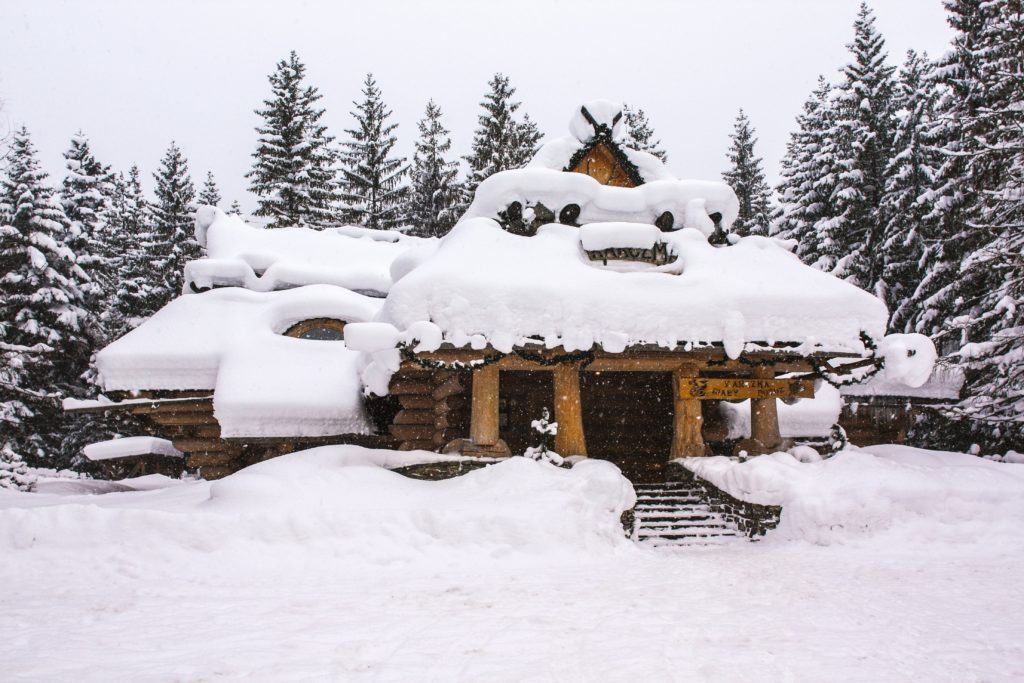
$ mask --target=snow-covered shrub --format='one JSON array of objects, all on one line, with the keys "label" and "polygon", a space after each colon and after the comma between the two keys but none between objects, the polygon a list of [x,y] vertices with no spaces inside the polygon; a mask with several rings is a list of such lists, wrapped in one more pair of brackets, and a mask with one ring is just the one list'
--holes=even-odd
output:
[{"label": "snow-covered shrub", "polygon": [[8,442],[4,444],[0,451],[0,488],[27,491],[31,490],[36,478],[22,459],[20,455],[13,450]]}]

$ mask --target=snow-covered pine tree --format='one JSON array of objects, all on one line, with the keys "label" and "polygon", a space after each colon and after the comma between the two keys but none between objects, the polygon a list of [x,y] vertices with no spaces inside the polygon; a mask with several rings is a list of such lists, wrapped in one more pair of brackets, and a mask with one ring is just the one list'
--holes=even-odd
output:
[{"label": "snow-covered pine tree", "polygon": [[836,161],[838,169],[834,194],[837,212],[836,219],[826,226],[822,239],[824,250],[822,266],[864,289],[874,292],[883,272],[885,255],[880,247],[885,221],[881,213],[887,167],[891,156],[895,123],[893,107],[894,68],[888,65],[884,40],[875,27],[875,16],[866,4],[862,2],[854,26],[854,41],[848,45],[853,59],[843,70],[844,78],[835,90],[836,112],[834,135],[837,151]]},{"label": "snow-covered pine tree", "polygon": [[[961,239],[970,248],[950,289],[955,314],[945,324],[965,343],[955,357],[964,369],[967,378],[966,395],[955,414],[971,419],[973,435],[992,449],[1018,447],[1024,442],[1024,136],[1024,8],[1018,0],[991,0],[967,9],[976,10],[980,25],[976,41],[964,41],[963,46],[970,45],[970,57],[959,65],[973,82],[967,90],[977,97],[977,108],[964,107],[957,150],[968,159],[965,184],[972,191],[964,222],[952,239]],[[949,4],[963,8],[962,1]]]},{"label": "snow-covered pine tree", "polygon": [[0,183],[0,345],[6,368],[0,375],[0,419],[3,423],[3,446],[34,463],[61,464],[62,411],[57,397],[77,389],[88,366],[92,344],[88,336],[89,315],[84,306],[83,286],[89,278],[66,243],[70,224],[46,182],[46,174],[41,170],[27,130],[23,127],[14,134],[8,168]]},{"label": "snow-covered pine tree", "polygon": [[166,299],[166,289],[159,263],[166,257],[162,255],[163,246],[156,243],[150,220],[151,211],[141,185],[141,172],[134,164],[126,177],[119,173],[108,221],[111,238],[111,253],[115,259],[117,276],[114,291],[113,307],[115,323],[110,330],[113,338],[117,338],[136,326],[145,318],[155,312]]},{"label": "snow-covered pine tree", "polygon": [[72,138],[68,150],[64,152],[66,171],[61,190],[61,205],[70,222],[69,233],[65,242],[78,259],[79,264],[89,276],[90,282],[85,285],[87,307],[92,311],[98,320],[105,320],[105,301],[114,273],[114,269],[107,245],[106,213],[113,190],[113,176],[109,166],[101,164],[92,153],[87,136],[79,130]]},{"label": "snow-covered pine tree", "polygon": [[877,290],[886,302],[891,313],[890,329],[894,331],[913,331],[909,326],[912,309],[912,297],[921,279],[920,263],[925,248],[921,228],[930,209],[922,199],[934,180],[939,160],[928,140],[928,132],[933,124],[935,90],[931,86],[932,65],[927,57],[910,50],[900,72],[895,96],[896,124],[892,156],[886,171],[886,183],[881,205],[881,213],[885,220],[881,243],[883,266]]},{"label": "snow-covered pine tree", "polygon": [[765,178],[762,159],[757,156],[754,148],[757,141],[754,130],[744,111],[740,109],[730,138],[731,144],[727,154],[730,164],[730,169],[722,174],[723,180],[732,187],[740,203],[739,215],[733,225],[733,231],[742,236],[749,235],[767,235],[772,214],[772,192]]},{"label": "snow-covered pine tree", "polygon": [[163,287],[154,292],[156,310],[181,293],[184,264],[202,256],[202,249],[194,238],[193,202],[195,198],[194,186],[189,176],[187,161],[176,143],[172,142],[161,162],[158,172],[154,174],[156,202],[151,205],[153,245],[151,263],[162,276]]},{"label": "snow-covered pine tree", "polygon": [[414,234],[426,236],[441,236],[447,233],[456,222],[455,207],[458,189],[457,185],[458,163],[447,159],[447,154],[451,148],[449,132],[441,122],[442,111],[431,99],[427,104],[424,117],[418,123],[419,138],[416,143],[410,174],[411,184],[405,212]]},{"label": "snow-covered pine tree", "polygon": [[632,107],[628,104],[624,104],[625,135],[622,141],[624,147],[646,152],[654,155],[663,161],[667,163],[667,153],[661,146],[661,140],[654,140],[654,132],[643,109]]},{"label": "snow-covered pine tree", "polygon": [[536,124],[528,114],[524,114],[522,121],[516,122],[511,146],[510,163],[512,168],[521,168],[526,166],[536,154],[539,146],[539,141],[543,137]]},{"label": "snow-covered pine tree", "polygon": [[228,214],[242,216],[242,209],[240,204],[237,199],[232,201]]},{"label": "snow-covered pine tree", "polygon": [[403,211],[408,188],[401,182],[409,170],[404,158],[391,156],[397,140],[394,132],[399,124],[387,122],[392,112],[385,106],[373,75],[367,74],[362,90],[363,98],[362,102],[354,102],[355,110],[351,112],[355,122],[354,128],[345,130],[350,139],[342,143],[341,155],[343,218],[345,222],[375,229],[395,229],[407,224]]},{"label": "snow-covered pine tree", "polygon": [[254,214],[271,218],[268,227],[308,226],[317,227],[334,222],[338,186],[334,167],[335,155],[331,148],[333,139],[320,122],[325,110],[314,106],[322,97],[317,89],[304,84],[305,66],[293,50],[288,59],[279,61],[274,72],[269,77],[272,94],[256,112],[264,121],[256,129],[258,137],[252,170],[245,176],[250,179],[250,190],[258,196],[258,206]]},{"label": "snow-covered pine tree", "polygon": [[27,491],[31,490],[37,478],[29,470],[21,456],[14,450],[9,442],[1,442],[0,447],[0,489]]},{"label": "snow-covered pine tree", "polygon": [[213,173],[208,171],[203,185],[197,199],[197,204],[218,207],[222,200],[222,197],[217,186]]},{"label": "snow-covered pine tree", "polygon": [[821,231],[836,217],[833,191],[836,182],[835,175],[834,147],[831,138],[834,116],[831,86],[823,76],[819,76],[817,86],[803,107],[803,111],[797,118],[798,130],[791,134],[781,166],[782,180],[777,190],[781,205],[779,219],[773,228],[775,236],[796,241],[795,252],[803,262],[812,265],[817,264],[822,255]]},{"label": "snow-covered pine tree", "polygon": [[470,154],[463,157],[469,166],[468,176],[462,184],[459,210],[460,214],[468,207],[480,183],[494,173],[523,166],[528,160],[525,149],[534,150],[539,136],[533,123],[527,118],[520,122],[514,116],[522,103],[511,100],[516,90],[510,84],[509,78],[498,72],[488,83],[490,89],[480,104],[484,111],[478,116],[478,124],[475,130]]}]

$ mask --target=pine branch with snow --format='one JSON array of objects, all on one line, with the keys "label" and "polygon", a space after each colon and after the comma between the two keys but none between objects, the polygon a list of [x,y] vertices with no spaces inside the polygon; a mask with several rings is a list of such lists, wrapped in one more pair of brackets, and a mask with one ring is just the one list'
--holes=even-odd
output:
[{"label": "pine branch with snow", "polygon": [[427,105],[424,117],[418,123],[419,138],[417,142],[410,173],[411,185],[405,212],[415,234],[425,236],[442,236],[450,230],[458,218],[455,212],[458,190],[457,182],[458,162],[448,160],[447,155],[451,148],[449,132],[441,122],[442,111],[431,99]]}]

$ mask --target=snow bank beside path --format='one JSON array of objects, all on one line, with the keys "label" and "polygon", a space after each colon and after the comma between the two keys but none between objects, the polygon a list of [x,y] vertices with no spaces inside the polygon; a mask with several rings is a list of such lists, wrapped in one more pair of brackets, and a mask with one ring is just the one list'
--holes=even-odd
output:
[{"label": "snow bank beside path", "polygon": [[789,454],[780,452],[754,458],[742,463],[724,456],[682,459],[683,466],[734,496],[754,503],[783,506],[780,527],[768,537],[776,540],[799,539],[826,544],[886,533],[924,541],[969,542],[996,542],[1010,537],[1020,540],[1019,520],[1024,517],[1024,466],[994,462],[966,454],[924,450],[904,446],[888,445],[846,450],[820,462],[802,463]]},{"label": "snow bank beside path", "polygon": [[183,483],[166,490],[110,493],[100,496],[0,495],[0,552],[9,553],[43,548],[73,552],[93,548],[140,553],[218,552],[249,545],[277,547],[269,555],[289,554],[281,545],[310,553],[350,556],[361,563],[391,563],[435,552],[481,552],[493,556],[511,552],[554,553],[606,550],[630,544],[621,531],[620,515],[636,502],[632,486],[610,462],[585,461],[568,470],[524,458],[513,458],[453,479],[435,482],[410,479],[372,463],[393,453],[350,446],[329,446],[296,453],[260,463],[219,481]]}]

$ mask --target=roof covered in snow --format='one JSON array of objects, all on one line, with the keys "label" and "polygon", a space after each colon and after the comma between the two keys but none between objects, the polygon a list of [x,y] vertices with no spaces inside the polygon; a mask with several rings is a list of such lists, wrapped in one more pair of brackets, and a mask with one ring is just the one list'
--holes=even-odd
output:
[{"label": "roof covered in snow", "polygon": [[196,216],[196,239],[206,247],[208,257],[188,263],[185,269],[186,288],[192,291],[222,286],[237,286],[256,291],[272,291],[314,284],[330,284],[374,296],[384,296],[391,286],[391,267],[395,260],[411,249],[430,249],[436,240],[409,236],[393,231],[375,230],[351,226],[321,229],[295,228],[268,229],[251,226],[235,215],[227,215],[212,207],[202,207]]},{"label": "roof covered in snow", "polygon": [[344,341],[322,341],[284,336],[284,332],[299,321],[327,317],[350,322],[370,321],[379,310],[380,300],[328,285],[313,285],[290,290],[261,293],[234,287],[179,297],[130,333],[101,350],[96,361],[104,390],[213,390],[215,415],[220,422],[223,436],[318,436],[349,433],[370,433],[371,427],[360,400],[359,375],[360,354],[347,349]]},{"label": "roof covered in snow", "polygon": [[83,453],[89,460],[96,461],[147,455],[156,455],[168,457],[182,457],[183,453],[174,447],[170,440],[149,436],[134,436],[132,437],[119,438],[90,444],[84,447]]},{"label": "roof covered in snow", "polygon": [[921,399],[928,401],[956,401],[960,399],[960,393],[965,381],[965,377],[962,370],[954,366],[944,365],[936,365],[925,383],[915,387],[898,378],[894,379],[886,368],[864,383],[842,387],[842,395],[851,398],[892,397],[900,398]]},{"label": "roof covered in snow", "polygon": [[[569,350],[589,349],[596,344],[613,353],[631,346],[656,345],[670,349],[692,345],[722,344],[733,358],[749,344],[797,344],[800,352],[865,353],[861,332],[881,339],[889,314],[880,299],[835,277],[802,264],[781,241],[760,237],[708,240],[730,225],[739,211],[735,194],[725,183],[676,180],[655,156],[636,157],[645,182],[635,187],[606,185],[586,173],[566,171],[567,161],[597,138],[617,146],[621,106],[598,100],[585,104],[571,122],[571,136],[545,146],[528,168],[497,173],[482,182],[466,215],[433,252],[425,253],[393,284],[378,319],[402,330],[427,320],[440,327],[443,341],[456,347],[489,345],[500,351],[537,343]],[[558,221],[523,229],[542,209]]]}]

